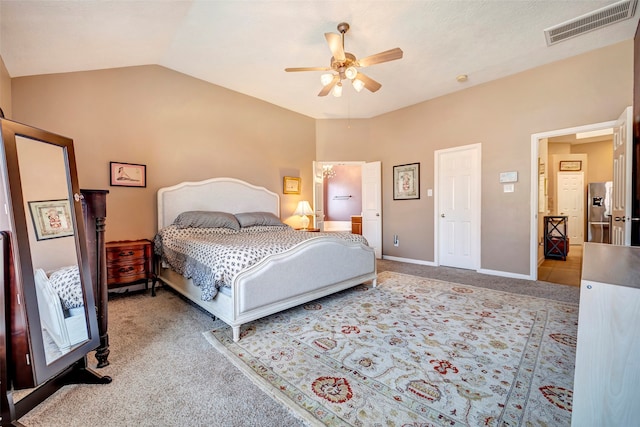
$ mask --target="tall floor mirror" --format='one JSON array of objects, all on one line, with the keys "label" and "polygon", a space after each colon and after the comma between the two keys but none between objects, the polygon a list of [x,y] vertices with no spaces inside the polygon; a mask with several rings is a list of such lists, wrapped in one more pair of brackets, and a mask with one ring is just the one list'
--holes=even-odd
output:
[{"label": "tall floor mirror", "polygon": [[74,382],[107,383],[112,379],[96,374],[87,367],[86,354],[100,345],[94,290],[88,258],[80,192],[77,177],[72,139],[4,119],[0,119],[1,150],[0,155],[0,235],[3,265],[2,274],[5,304],[3,365],[8,368],[2,379],[2,426],[6,425],[23,415],[62,385]]}]

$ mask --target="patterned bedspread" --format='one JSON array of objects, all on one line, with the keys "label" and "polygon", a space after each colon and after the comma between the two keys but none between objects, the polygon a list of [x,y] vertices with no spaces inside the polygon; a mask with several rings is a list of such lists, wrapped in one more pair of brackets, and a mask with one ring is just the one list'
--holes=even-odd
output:
[{"label": "patterned bedspread", "polygon": [[221,286],[230,286],[237,274],[255,264],[267,256],[285,251],[308,239],[331,238],[339,238],[368,245],[364,236],[347,233],[324,233],[297,231],[288,226],[253,226],[236,231],[225,228],[181,228],[171,225],[161,230],[155,237],[155,252],[175,271],[187,278],[202,289],[202,299],[206,301],[214,298]]}]

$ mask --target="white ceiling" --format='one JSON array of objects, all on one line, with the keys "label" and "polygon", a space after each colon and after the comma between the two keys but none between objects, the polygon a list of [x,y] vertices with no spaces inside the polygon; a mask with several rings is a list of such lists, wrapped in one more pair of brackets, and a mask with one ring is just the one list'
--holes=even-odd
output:
[{"label": "white ceiling", "polygon": [[[380,1],[229,0],[81,1],[0,1],[0,52],[11,77],[152,64],[158,64],[166,67],[314,118],[368,118],[541,65],[633,38],[638,21],[638,16],[548,47],[543,32],[547,28],[608,5],[614,1],[559,0],[455,1],[448,0]],[[356,92],[347,84],[342,98],[319,97],[321,72],[284,73],[286,67],[329,66],[331,55],[324,37],[324,32],[337,32],[336,26],[344,20],[352,26],[345,38],[345,50],[360,58],[397,47],[404,51],[403,59],[364,68],[363,72],[383,85],[377,93]],[[468,81],[460,84],[455,77],[467,73]]]}]

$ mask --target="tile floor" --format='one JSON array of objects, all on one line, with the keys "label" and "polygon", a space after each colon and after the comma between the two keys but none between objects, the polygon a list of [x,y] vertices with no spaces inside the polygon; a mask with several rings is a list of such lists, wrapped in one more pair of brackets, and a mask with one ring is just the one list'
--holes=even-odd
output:
[{"label": "tile floor", "polygon": [[545,259],[538,269],[538,280],[576,286],[580,286],[582,259],[582,245],[570,245],[569,252],[566,261],[559,259]]}]

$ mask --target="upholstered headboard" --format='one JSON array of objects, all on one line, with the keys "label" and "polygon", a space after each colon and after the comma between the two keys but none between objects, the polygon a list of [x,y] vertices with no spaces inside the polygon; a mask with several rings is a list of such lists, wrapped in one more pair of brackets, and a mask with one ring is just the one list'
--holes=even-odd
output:
[{"label": "upholstered headboard", "polygon": [[252,212],[269,212],[280,217],[280,203],[278,194],[272,192],[263,187],[259,187],[234,178],[223,177],[213,178],[198,182],[185,182],[169,187],[159,189],[157,194],[158,200],[158,229],[169,226],[179,214],[186,211],[219,211],[231,213]]}]

